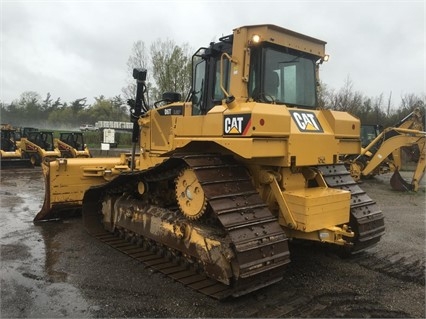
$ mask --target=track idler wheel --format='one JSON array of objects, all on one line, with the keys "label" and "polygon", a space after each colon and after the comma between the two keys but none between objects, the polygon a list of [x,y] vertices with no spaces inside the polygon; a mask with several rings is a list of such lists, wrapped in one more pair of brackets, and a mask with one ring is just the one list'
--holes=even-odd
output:
[{"label": "track idler wheel", "polygon": [[184,168],[181,172],[175,181],[176,187],[176,196],[179,207],[183,214],[189,219],[194,220],[200,218],[204,213],[206,209],[207,204],[207,200],[202,187],[196,176],[195,172],[189,168]]}]

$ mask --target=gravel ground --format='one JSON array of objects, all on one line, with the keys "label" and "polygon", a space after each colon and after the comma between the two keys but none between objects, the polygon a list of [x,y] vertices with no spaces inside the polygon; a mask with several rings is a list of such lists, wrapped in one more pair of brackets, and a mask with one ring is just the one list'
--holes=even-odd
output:
[{"label": "gravel ground", "polygon": [[[1,298],[0,317],[40,317],[47,318],[70,317],[256,317],[385,317],[390,318],[425,317],[425,182],[417,193],[399,193],[392,190],[388,183],[390,176],[385,175],[364,181],[361,186],[378,204],[385,214],[386,233],[379,244],[368,251],[347,259],[341,259],[330,251],[309,246],[291,246],[292,260],[281,282],[240,298],[223,301],[218,301],[195,292],[161,274],[144,267],[137,261],[98,241],[85,232],[79,218],[33,225],[32,220],[41,207],[44,195],[43,177],[40,168],[20,170],[1,170]],[[403,177],[410,178],[410,172],[403,172]]]}]

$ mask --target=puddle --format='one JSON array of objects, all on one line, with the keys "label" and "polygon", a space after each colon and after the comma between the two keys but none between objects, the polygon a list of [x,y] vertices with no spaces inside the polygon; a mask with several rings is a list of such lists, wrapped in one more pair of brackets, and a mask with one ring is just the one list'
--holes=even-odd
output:
[{"label": "puddle", "polygon": [[67,282],[69,276],[65,269],[58,269],[61,244],[56,238],[57,233],[65,230],[68,225],[64,223],[48,223],[35,226],[32,221],[34,217],[41,207],[44,199],[44,183],[41,169],[31,170],[6,170],[1,172],[1,196],[0,217],[3,221],[0,225],[1,275],[2,317],[85,317],[90,316],[90,306],[80,293],[79,289]]}]

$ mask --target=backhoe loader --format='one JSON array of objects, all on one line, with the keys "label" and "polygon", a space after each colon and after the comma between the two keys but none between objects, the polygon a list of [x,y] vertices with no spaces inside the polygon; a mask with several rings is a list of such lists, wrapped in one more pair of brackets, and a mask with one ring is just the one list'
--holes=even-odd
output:
[{"label": "backhoe loader", "polygon": [[91,157],[91,154],[87,146],[84,142],[84,138],[83,133],[79,132],[61,132],[59,138],[55,139],[54,138],[54,142],[61,154],[61,157],[67,158],[84,157],[84,158]]},{"label": "backhoe loader", "polygon": [[47,160],[47,161],[61,157],[61,152],[55,146],[53,136],[53,132],[47,131],[34,131],[28,132],[28,137],[20,139],[19,147],[23,155],[23,157],[29,159],[33,165],[37,166],[41,165],[42,161]]},{"label": "backhoe loader", "polygon": [[134,124],[132,136],[132,152],[116,158],[62,158],[42,163],[46,192],[43,206],[34,221],[63,218],[82,212],[84,226],[94,236],[191,288],[217,299],[246,294],[281,280],[290,259],[289,238],[337,248],[346,253],[356,253],[376,245],[385,231],[383,213],[376,204],[356,183],[339,158],[340,154],[360,153],[360,121],[346,112],[317,109],[317,90],[319,66],[329,58],[325,53],[325,42],[275,25],[251,25],[234,29],[233,33],[195,52],[192,58],[193,75],[191,91],[183,101],[179,93],[168,92],[163,95],[163,101],[150,108],[147,102],[146,69],[134,69],[133,76],[137,83],[136,98],[129,102],[131,120]]},{"label": "backhoe loader", "polygon": [[[418,191],[419,184],[423,177],[425,172],[426,162],[426,153],[425,142],[426,133],[424,130],[424,117],[418,108],[417,108],[393,127],[388,127],[377,134],[366,146],[362,148],[360,154],[356,155],[349,155],[345,156],[345,161],[349,169],[354,180],[359,181],[362,177],[366,177],[393,172],[390,182],[393,189],[400,191]],[[399,172],[402,167],[401,152],[405,153],[408,160],[417,164],[416,165],[411,182],[409,183],[403,179]],[[371,132],[377,132],[377,130],[368,130]]]},{"label": "backhoe loader", "polygon": [[1,134],[0,157],[0,169],[9,168],[18,168],[33,167],[33,166],[29,159],[24,158],[23,154],[16,144],[16,129],[9,124],[1,124]]}]

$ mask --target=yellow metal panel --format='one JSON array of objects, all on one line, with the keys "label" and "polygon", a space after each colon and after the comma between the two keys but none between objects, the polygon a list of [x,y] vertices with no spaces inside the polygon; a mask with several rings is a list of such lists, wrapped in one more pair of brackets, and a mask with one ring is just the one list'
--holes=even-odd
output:
[{"label": "yellow metal panel", "polygon": [[325,46],[326,42],[283,28],[273,25],[259,25],[257,26],[248,26],[239,28],[234,30],[234,35],[244,29],[247,29],[247,36],[249,41],[254,35],[260,35],[260,41],[264,41],[274,43],[291,48],[323,57],[325,53]]},{"label": "yellow metal panel", "polygon": [[172,132],[172,115],[162,116],[158,112],[154,111],[152,114],[151,124],[155,133],[151,134],[151,149],[156,151],[160,150],[162,151],[166,151],[170,149],[169,140],[170,135]]},{"label": "yellow metal panel", "polygon": [[333,155],[338,154],[338,142],[333,135],[322,133],[293,133],[289,139],[289,150],[288,157],[295,157],[295,163],[297,166],[314,165],[332,163],[334,159]]},{"label": "yellow metal panel", "polygon": [[338,141],[338,149],[339,155],[344,154],[360,154],[361,150],[361,145],[359,137],[358,139],[342,139]]},{"label": "yellow metal panel", "polygon": [[205,116],[192,116],[176,117],[175,122],[175,131],[176,136],[181,137],[198,136],[196,137],[205,136],[222,136],[223,130],[223,118],[222,113],[216,113],[212,114],[208,114]]},{"label": "yellow metal panel", "polygon": [[140,118],[138,122],[140,129],[140,153],[142,154],[145,150],[149,150],[150,149],[151,139],[151,116],[152,112],[148,112],[145,116]]},{"label": "yellow metal panel", "polygon": [[245,136],[276,136],[274,137],[287,136],[290,134],[290,125],[291,119],[286,107],[281,105],[273,105],[251,102],[247,103],[239,103],[237,109],[229,110],[222,106],[218,106],[213,109],[205,116],[187,116],[176,118],[175,132],[176,136],[223,136],[223,127],[224,115],[230,115],[235,114],[235,116],[242,114],[251,114],[251,122],[250,127]]},{"label": "yellow metal panel", "polygon": [[360,138],[360,123],[359,119],[353,116],[346,112],[335,111],[327,110],[322,110],[322,113],[328,122],[337,139],[338,138]]},{"label": "yellow metal panel", "polygon": [[253,102],[251,106],[252,112],[251,124],[251,128],[246,135],[261,136],[276,136],[274,137],[288,136],[290,135],[291,123],[290,125],[291,119],[286,107],[282,105],[275,105],[255,103]]},{"label": "yellow metal panel", "polygon": [[282,168],[280,172],[280,173],[282,177],[280,181],[280,185],[283,189],[288,190],[301,189],[305,187],[306,181],[302,173],[292,173],[290,169],[291,168]]},{"label": "yellow metal panel", "polygon": [[[251,158],[278,157],[284,157],[287,153],[287,140],[283,139],[242,138],[218,138],[214,140],[216,144],[220,145],[244,158],[251,159]],[[175,138],[174,141],[177,148],[185,146],[191,142],[205,141],[205,138],[187,137],[189,138]]]},{"label": "yellow metal panel", "polygon": [[[349,222],[350,196],[350,192],[342,190],[318,187],[316,188],[307,188],[296,190],[284,191],[283,195],[290,210],[298,226],[298,229],[307,232],[313,231],[342,224]],[[280,215],[280,222],[282,222],[282,218]]]},{"label": "yellow metal panel", "polygon": [[[185,116],[173,117],[173,127],[175,135],[174,147],[181,148],[193,141],[205,141],[215,137],[214,142],[235,153],[239,154],[244,158],[255,158],[284,156],[284,163],[290,163],[290,158],[294,159],[294,164],[299,166],[335,163],[339,155],[359,153],[360,148],[359,131],[359,120],[345,113],[326,110],[308,110],[290,109],[283,105],[274,105],[251,102],[239,103],[235,109],[229,110],[224,105],[215,106],[206,116]],[[224,134],[224,116],[233,118],[234,114],[236,118],[243,116],[249,116],[247,128],[239,134],[225,138],[221,138]],[[251,139],[241,138],[243,134],[246,137],[265,137],[265,139]],[[340,137],[336,139],[335,129]],[[268,138],[274,135],[274,139]]]},{"label": "yellow metal panel", "polygon": [[[116,166],[122,164],[120,158],[74,158],[72,159],[59,159],[49,163],[50,171],[50,203],[51,205],[69,202],[81,202],[84,193],[90,186],[102,184],[107,182],[102,172],[113,169]],[[83,176],[85,169],[93,176]],[[97,174],[94,174],[95,171],[101,172]]]}]

